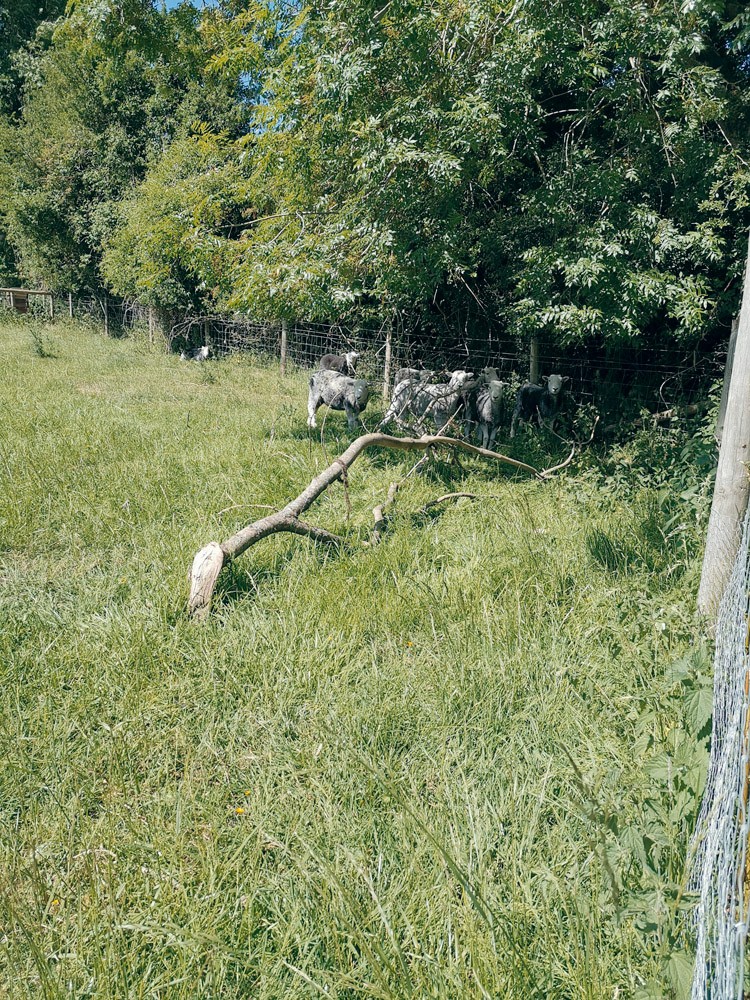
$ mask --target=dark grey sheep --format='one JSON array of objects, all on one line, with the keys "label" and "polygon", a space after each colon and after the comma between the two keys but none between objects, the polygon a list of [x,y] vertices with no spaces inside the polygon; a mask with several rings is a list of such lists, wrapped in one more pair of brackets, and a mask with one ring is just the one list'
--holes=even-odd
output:
[{"label": "dark grey sheep", "polygon": [[564,385],[569,381],[569,377],[553,374],[542,379],[547,385],[542,386],[531,383],[524,384],[518,391],[515,408],[512,416],[510,438],[514,437],[518,420],[531,421],[536,414],[540,427],[549,422],[550,429],[554,430],[555,419],[560,407]]}]

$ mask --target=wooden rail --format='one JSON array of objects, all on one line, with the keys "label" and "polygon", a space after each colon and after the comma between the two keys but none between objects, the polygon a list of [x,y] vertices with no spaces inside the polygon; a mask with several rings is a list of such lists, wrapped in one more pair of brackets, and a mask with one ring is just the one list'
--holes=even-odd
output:
[{"label": "wooden rail", "polygon": [[10,308],[20,313],[28,313],[29,296],[34,296],[46,298],[49,304],[49,313],[50,319],[54,319],[54,300],[53,293],[49,291],[19,288],[0,288],[0,295],[5,296],[9,300]]}]

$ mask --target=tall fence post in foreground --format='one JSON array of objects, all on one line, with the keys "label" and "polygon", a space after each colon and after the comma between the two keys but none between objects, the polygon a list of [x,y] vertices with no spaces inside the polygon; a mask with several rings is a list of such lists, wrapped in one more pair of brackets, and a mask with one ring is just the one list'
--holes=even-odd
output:
[{"label": "tall fence post in foreground", "polygon": [[537,383],[539,378],[539,369],[540,347],[538,337],[532,336],[530,343],[529,370],[529,381],[532,383]]},{"label": "tall fence post in foreground", "polygon": [[288,346],[288,323],[286,319],[282,319],[281,326],[281,337],[280,360],[280,374],[285,375],[286,373]]},{"label": "tall fence post in foreground", "polygon": [[54,294],[50,292],[49,297],[49,317],[51,322],[53,322],[55,317],[54,298]]},{"label": "tall fence post in foreground", "polygon": [[713,622],[738,549],[742,523],[750,491],[747,463],[750,459],[750,270],[746,262],[743,294],[724,424],[698,598],[698,609]]},{"label": "tall fence post in foreground", "polygon": [[155,339],[155,328],[156,324],[153,305],[148,305],[148,322],[149,344],[153,346]]},{"label": "tall fence post in foreground", "polygon": [[739,319],[735,318],[732,323],[731,331],[725,366],[724,378],[715,434],[716,439],[718,444],[721,445],[726,414],[726,410],[736,344],[737,335],[739,324]]},{"label": "tall fence post in foreground", "polygon": [[73,319],[74,314],[73,307],[73,298],[72,293],[68,292],[68,305],[69,319]]},{"label": "tall fence post in foreground", "polygon": [[390,398],[390,385],[392,358],[392,334],[393,324],[389,321],[386,330],[384,366],[383,385],[383,397],[387,402]]}]

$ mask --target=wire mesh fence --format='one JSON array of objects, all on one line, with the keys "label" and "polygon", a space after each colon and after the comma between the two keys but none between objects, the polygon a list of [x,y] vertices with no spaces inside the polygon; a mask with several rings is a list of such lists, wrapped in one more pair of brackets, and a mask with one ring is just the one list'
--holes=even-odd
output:
[{"label": "wire mesh fence", "polygon": [[721,602],[716,628],[713,714],[711,752],[705,791],[694,840],[695,858],[692,869],[691,886],[700,896],[695,914],[696,936],[696,960],[691,1000],[741,1000],[745,993],[745,945],[748,929],[748,894],[750,890],[747,851],[750,822],[748,803],[750,773],[750,510],[745,517],[741,541],[733,570]]},{"label": "wire mesh fence", "polygon": [[[530,377],[529,347],[511,340],[499,326],[488,321],[481,329],[462,329],[448,336],[424,329],[377,326],[348,326],[307,322],[288,323],[284,339],[280,323],[258,323],[241,314],[194,315],[188,309],[181,314],[160,312],[139,303],[94,294],[56,296],[55,312],[104,327],[109,335],[120,336],[141,328],[153,340],[162,337],[176,354],[208,344],[213,357],[243,352],[315,370],[322,356],[356,350],[360,355],[357,372],[379,387],[401,367],[427,368],[440,373],[460,368],[477,371],[489,365],[497,369],[501,378],[516,386]],[[538,364],[540,377],[554,373],[569,377],[569,393],[579,405],[592,404],[606,422],[608,414],[668,411],[677,401],[684,407],[703,403],[708,385],[722,377],[726,350],[718,349],[701,354],[642,343],[613,350],[610,344],[562,347],[539,344]]]}]

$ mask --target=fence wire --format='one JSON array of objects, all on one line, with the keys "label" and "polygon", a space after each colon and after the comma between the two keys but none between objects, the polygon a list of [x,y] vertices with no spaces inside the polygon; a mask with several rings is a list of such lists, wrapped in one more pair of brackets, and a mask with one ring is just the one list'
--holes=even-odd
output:
[{"label": "fence wire", "polygon": [[691,1000],[742,1000],[745,989],[745,944],[748,928],[748,896],[750,892],[747,851],[749,830],[748,801],[750,718],[748,711],[750,684],[750,508],[744,522],[739,550],[720,605],[716,629],[715,670],[711,753],[706,786],[694,842],[695,856],[690,885],[700,896],[696,911],[696,961]]},{"label": "fence wire", "polygon": [[[635,418],[642,408],[656,413],[669,409],[676,399],[681,405],[704,404],[707,384],[722,377],[725,352],[719,351],[694,356],[677,348],[629,344],[618,350],[588,343],[585,348],[571,346],[563,350],[542,344],[539,356],[540,376],[556,373],[569,378],[568,393],[580,405],[593,404],[606,427],[610,413],[615,420],[624,412]],[[56,296],[56,315],[65,314],[104,327],[110,335],[119,336],[141,328],[153,341],[159,329],[175,353],[209,344],[213,357],[245,351],[267,359],[281,359],[281,324],[255,322],[240,313],[197,315],[188,310],[167,316],[136,302],[124,301],[101,295]],[[491,365],[515,388],[529,377],[529,346],[516,344],[497,324],[487,322],[481,329],[463,328],[448,336],[432,330],[393,327],[391,331],[390,379],[400,367],[415,367],[447,372],[460,368],[476,371]],[[386,327],[360,325],[356,327],[310,322],[288,323],[285,360],[300,367],[315,369],[324,353],[342,354],[355,349],[360,354],[357,371],[374,386],[383,386],[386,375]]]}]

